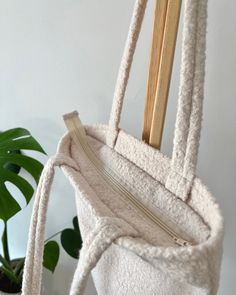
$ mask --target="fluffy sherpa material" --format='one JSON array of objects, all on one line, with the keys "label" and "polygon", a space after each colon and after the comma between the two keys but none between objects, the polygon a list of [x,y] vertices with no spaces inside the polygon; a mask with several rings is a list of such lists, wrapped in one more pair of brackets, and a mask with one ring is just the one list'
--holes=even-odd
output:
[{"label": "fluffy sherpa material", "polygon": [[[157,155],[159,166],[167,167],[157,177],[166,180],[170,165],[170,160],[158,151],[132,137],[128,136],[124,145],[136,147],[136,154],[130,157],[138,160],[134,162],[111,149],[102,142],[105,126],[97,126],[95,127],[87,127],[87,132],[91,131],[89,139],[90,144],[100,159],[118,171],[129,188],[134,189],[135,195],[153,212],[171,222],[187,237],[191,237],[195,245],[191,247],[180,247],[174,244],[168,235],[137,212],[106,184],[102,179],[81,154],[73,143],[68,148],[72,158],[76,159],[81,171],[80,175],[71,168],[62,168],[71,181],[77,192],[76,200],[78,211],[78,215],[81,221],[81,228],[84,240],[96,224],[87,208],[99,210],[99,215],[103,216],[108,214],[126,221],[134,230],[133,237],[123,237],[115,241],[110,248],[106,250],[92,273],[98,294],[142,294],[143,290],[148,294],[216,294],[221,259],[223,226],[219,208],[214,199],[199,179],[195,178],[191,194],[186,203],[175,196],[165,188],[164,184],[142,169],[146,164],[147,160],[140,160],[144,145],[150,150],[150,154],[155,151]],[[155,171],[156,161],[149,161],[149,171]],[[96,133],[96,139],[91,135]],[[67,135],[65,142],[69,140]]]}]

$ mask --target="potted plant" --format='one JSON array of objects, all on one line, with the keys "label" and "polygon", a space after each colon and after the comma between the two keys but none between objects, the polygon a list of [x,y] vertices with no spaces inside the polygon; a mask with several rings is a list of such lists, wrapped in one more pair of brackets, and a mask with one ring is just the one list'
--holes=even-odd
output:
[{"label": "potted plant", "polygon": [[[25,258],[11,259],[9,251],[8,238],[8,221],[22,209],[16,200],[11,194],[6,185],[6,182],[10,182],[19,189],[25,198],[27,206],[28,205],[34,193],[34,189],[30,183],[20,174],[21,168],[28,172],[33,178],[37,185],[43,168],[43,166],[39,161],[21,152],[21,150],[27,151],[28,150],[46,154],[41,146],[30,133],[29,131],[23,128],[14,128],[1,133],[0,136],[0,218],[4,223],[3,231],[1,235],[2,253],[0,256],[0,294],[20,294],[22,282],[22,278]],[[59,260],[60,249],[58,243],[51,239],[59,234],[62,246],[69,255],[77,259],[82,244],[77,217],[73,217],[73,228],[67,228],[57,233],[45,241],[43,266],[53,272]]]}]

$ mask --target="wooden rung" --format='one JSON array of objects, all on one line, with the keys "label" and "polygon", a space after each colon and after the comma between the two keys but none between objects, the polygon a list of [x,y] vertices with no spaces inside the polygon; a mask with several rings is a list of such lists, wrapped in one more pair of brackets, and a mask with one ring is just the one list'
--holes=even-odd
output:
[{"label": "wooden rung", "polygon": [[166,16],[166,13],[168,0],[156,0],[153,26],[152,39],[152,43],[150,55],[150,60],[148,78],[147,90],[145,106],[144,115],[143,133],[142,136],[143,140],[147,143],[149,143],[150,132],[151,128],[152,120],[152,115],[154,106],[159,69],[161,55],[163,39]]},{"label": "wooden rung", "polygon": [[[143,139],[153,147],[160,149],[162,136],[165,117],[170,82],[177,34],[179,19],[181,4],[181,0],[163,0],[161,19],[165,18],[162,34],[158,32],[157,28],[153,30],[153,36],[151,56],[149,70],[147,93],[144,117]],[[155,18],[161,16],[155,12]],[[158,24],[158,20],[154,20],[154,25]],[[158,65],[155,65],[157,59],[159,60]],[[158,4],[161,0],[157,0],[156,8]],[[164,1],[166,4],[166,10],[164,7]],[[157,45],[157,42],[161,42],[161,44]],[[159,51],[155,52],[155,47]],[[163,36],[160,38],[159,34]]]}]

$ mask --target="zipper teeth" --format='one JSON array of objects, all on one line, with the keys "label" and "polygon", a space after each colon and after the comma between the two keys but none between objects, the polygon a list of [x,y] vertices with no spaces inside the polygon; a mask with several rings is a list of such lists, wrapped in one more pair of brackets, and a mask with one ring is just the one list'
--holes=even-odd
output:
[{"label": "zipper teeth", "polygon": [[[71,120],[72,128],[74,134],[73,138],[76,138],[78,143],[82,148],[84,152],[87,156],[93,165],[106,182],[107,180],[112,187],[112,188],[120,194],[126,199],[126,198],[138,209],[152,221],[161,228],[172,238],[174,242],[180,246],[188,246],[192,245],[190,242],[182,238],[159,218],[155,215],[149,210],[140,202],[136,199],[134,195],[129,192],[119,181],[122,181],[118,175],[108,167],[104,165],[104,164],[96,155],[87,142],[86,137],[85,130],[84,132],[83,126],[80,122],[80,128],[78,128],[76,124]],[[66,122],[67,124],[70,122]]]}]

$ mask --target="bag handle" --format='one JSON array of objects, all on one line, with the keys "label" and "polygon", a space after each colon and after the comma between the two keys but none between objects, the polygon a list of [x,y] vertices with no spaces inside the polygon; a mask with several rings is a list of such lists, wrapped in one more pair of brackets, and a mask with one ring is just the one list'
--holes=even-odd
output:
[{"label": "bag handle", "polygon": [[109,130],[107,138],[107,142],[108,146],[113,147],[115,143],[118,132],[123,103],[124,98],[128,82],[134,54],[136,47],[137,42],[140,32],[145,11],[147,2],[147,0],[136,0],[134,7],[130,25],[126,42],[121,62],[116,83],[114,94],[112,107],[110,115],[109,124]]},{"label": "bag handle", "polygon": [[[49,159],[43,170],[37,191],[33,208],[33,213],[31,219],[24,270],[22,288],[22,295],[40,295],[41,291],[42,271],[43,261],[44,241],[47,211],[50,193],[56,166],[67,166],[79,172],[79,168],[73,159],[63,154],[59,153]],[[121,237],[129,236],[134,237],[138,237],[138,232],[123,220],[115,217],[101,217],[96,220],[95,225],[84,242],[79,256],[80,256],[71,286],[69,294],[72,295],[83,295],[89,275],[91,271],[96,265],[102,255],[114,241]]]},{"label": "bag handle", "polygon": [[[200,135],[202,115],[202,102],[204,93],[205,59],[207,11],[207,0],[185,0],[184,9],[184,21],[182,47],[182,55],[180,75],[180,82],[178,104],[174,136],[174,140],[171,167],[166,183],[166,187],[182,199],[186,200],[188,196],[195,176]],[[136,0],[126,43],[117,79],[109,123],[109,130],[107,134],[107,145],[113,148],[119,131],[119,125],[123,102],[136,45],[140,31],[147,2],[147,0]]]},{"label": "bag handle", "polygon": [[41,288],[42,268],[44,245],[44,240],[46,221],[46,217],[51,186],[53,181],[55,171],[55,166],[59,166],[66,165],[76,170],[80,170],[77,165],[71,158],[62,154],[57,154],[57,155],[49,159],[42,172],[36,194],[33,209],[30,225],[28,242],[27,247],[24,269],[22,287],[22,295],[40,295]]}]

